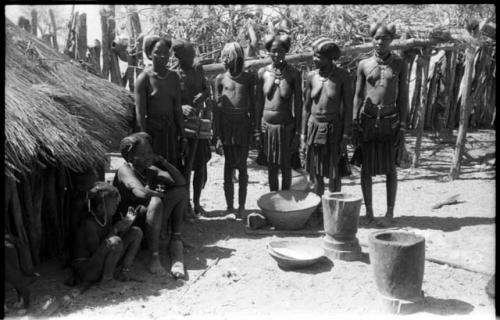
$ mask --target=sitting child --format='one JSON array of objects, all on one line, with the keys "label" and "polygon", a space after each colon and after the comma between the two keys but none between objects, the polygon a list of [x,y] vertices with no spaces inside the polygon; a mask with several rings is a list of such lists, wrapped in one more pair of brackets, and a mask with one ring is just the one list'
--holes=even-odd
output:
[{"label": "sitting child", "polygon": [[122,267],[116,278],[121,281],[128,281],[130,268],[139,249],[143,234],[140,228],[132,226],[134,215],[133,209],[129,208],[127,215],[112,225],[112,219],[116,212],[120,201],[120,196],[118,189],[105,182],[100,182],[95,183],[88,193],[88,214],[77,229],[72,266],[77,283],[81,281],[88,284],[94,283],[99,281],[108,282],[113,279],[118,262],[122,260]]},{"label": "sitting child", "polygon": [[150,135],[144,132],[138,132],[124,138],[120,145],[121,153],[126,162],[117,171],[113,183],[118,189],[122,198],[118,210],[122,210],[130,206],[135,207],[142,205],[148,208],[142,211],[136,220],[144,229],[145,236],[151,256],[149,270],[154,274],[163,275],[167,273],[159,261],[159,245],[162,223],[171,220],[172,238],[169,245],[170,256],[172,265],[171,272],[175,278],[184,278],[183,247],[181,239],[181,226],[183,215],[188,203],[188,194],[185,187],[186,182],[180,171],[162,157],[153,153]]}]

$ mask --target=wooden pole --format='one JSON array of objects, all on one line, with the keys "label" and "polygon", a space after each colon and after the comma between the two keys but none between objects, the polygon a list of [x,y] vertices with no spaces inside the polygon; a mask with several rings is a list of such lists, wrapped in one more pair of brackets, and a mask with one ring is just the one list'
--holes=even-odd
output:
[{"label": "wooden pole", "polygon": [[88,46],[89,54],[89,61],[93,66],[96,73],[100,76],[102,76],[101,73],[101,65],[100,61],[101,49],[101,44],[99,40],[95,38],[94,43],[94,45],[89,47]]},{"label": "wooden pole", "polygon": [[48,258],[55,257],[61,250],[63,243],[58,243],[60,238],[60,229],[59,222],[57,218],[57,201],[56,197],[58,197],[56,190],[56,171],[54,167],[48,167],[45,171],[45,182],[46,186],[44,192],[44,197],[42,205],[42,215],[43,233],[45,237],[45,242]]},{"label": "wooden pole", "polygon": [[408,123],[413,130],[416,126],[417,112],[420,105],[420,95],[422,79],[422,60],[419,54],[415,61],[416,65],[415,76],[415,81],[412,99],[411,104],[411,109],[409,115],[409,121]]},{"label": "wooden pole", "polygon": [[129,91],[134,92],[135,77],[139,75],[142,70],[137,69],[138,66],[143,65],[143,61],[142,48],[143,39],[139,16],[137,10],[130,10],[128,13],[129,42],[128,45],[129,45],[127,59],[128,67],[125,75],[129,84]]},{"label": "wooden pole", "polygon": [[32,234],[33,242],[32,247],[32,251],[34,252],[33,259],[36,266],[40,263],[40,253],[42,234],[42,207],[44,191],[45,186],[43,177],[44,175],[44,170],[40,168],[32,172],[31,180],[31,184],[32,190],[36,190],[36,192],[33,192],[33,210],[31,214]]},{"label": "wooden pole", "polygon": [[13,222],[14,222],[16,233],[17,236],[23,244],[29,244],[29,242],[25,228],[23,219],[21,203],[20,202],[17,183],[12,180],[13,179],[8,178],[7,187],[11,189],[10,200],[10,206],[12,209]]},{"label": "wooden pole", "polygon": [[32,9],[31,12],[31,32],[36,38],[37,34],[38,23],[37,20],[37,11],[34,9]]},{"label": "wooden pole", "polygon": [[105,8],[100,9],[101,22],[102,42],[102,69],[101,74],[104,79],[109,79],[110,67],[111,42],[109,38],[108,25],[108,20],[109,14]]},{"label": "wooden pole", "polygon": [[[433,105],[437,84],[439,62],[435,62],[433,66],[432,70],[429,71],[430,76],[429,83],[427,91],[427,95],[425,113],[424,130],[432,126],[433,111]],[[431,69],[430,65],[428,69]]]},{"label": "wooden pole", "polygon": [[463,111],[461,114],[458,134],[456,143],[456,147],[449,175],[452,180],[457,179],[460,173],[460,165],[462,154],[463,154],[466,140],[466,136],[471,108],[472,106],[471,95],[472,73],[473,75],[475,53],[478,50],[475,46],[471,45],[466,48],[465,55],[465,67],[464,76],[461,85],[462,96],[461,101],[463,107]]},{"label": "wooden pole", "polygon": [[450,104],[449,127],[454,130],[456,126],[456,114],[460,111],[460,107],[458,103],[460,96],[460,85],[464,72],[463,57],[462,55],[460,61],[457,56],[457,62],[455,66],[455,78],[452,84],[453,88],[453,93],[450,98],[451,100]]},{"label": "wooden pole", "polygon": [[418,112],[418,121],[415,147],[412,164],[412,168],[418,167],[418,162],[420,154],[421,145],[423,132],[425,123],[425,115],[427,103],[428,84],[427,86],[428,79],[430,56],[430,49],[426,48],[422,50],[423,56],[422,54],[423,63],[422,70],[423,68],[422,80],[420,92],[420,106]]},{"label": "wooden pole", "polygon": [[451,104],[454,99],[452,97],[454,93],[454,85],[455,81],[456,69],[457,54],[456,50],[450,50],[446,57],[447,63],[447,74],[445,84],[447,86],[446,90],[445,101],[445,112],[444,116],[445,122],[445,127],[449,127],[449,119]]},{"label": "wooden pole", "polygon": [[85,61],[87,50],[87,34],[86,15],[87,14],[83,13],[78,16],[78,19],[76,31],[76,60],[80,60]]},{"label": "wooden pole", "polygon": [[[68,56],[73,59],[75,58],[76,42],[76,25],[78,17],[78,12],[73,12],[72,12],[70,20],[67,25],[68,29],[68,34],[64,51],[64,53]],[[74,5],[73,7],[73,11],[74,11]]]},{"label": "wooden pole", "polygon": [[[448,41],[443,42],[435,39],[410,39],[406,40],[396,40],[391,43],[390,50],[399,50],[417,47],[435,46],[435,49],[444,50],[456,47],[457,45]],[[346,56],[369,52],[373,50],[373,44],[369,43],[360,45],[346,47],[342,48],[342,55]],[[285,58],[288,63],[292,63],[307,62],[312,63],[312,52],[306,52],[290,55]],[[245,61],[245,68],[252,69],[257,69],[271,63],[271,58],[266,58],[264,59],[249,60]],[[218,74],[224,72],[224,66],[220,63],[215,64],[203,65],[206,76]]]},{"label": "wooden pole", "polygon": [[58,51],[59,50],[57,38],[57,26],[55,20],[54,13],[52,9],[49,9],[49,13],[51,21],[52,31],[52,44],[54,48]]},{"label": "wooden pole", "polygon": [[[111,82],[116,83],[114,84],[121,85],[121,79],[118,59],[117,55],[111,50],[110,50],[109,59],[110,66]],[[109,16],[107,21],[108,23],[108,29],[109,49],[110,49],[116,35],[115,7],[114,5],[109,5]]]},{"label": "wooden pole", "polygon": [[27,233],[27,237],[29,241],[29,246],[32,258],[34,264],[39,264],[35,257],[37,254],[34,248],[34,239],[33,235],[37,233],[34,229],[32,218],[33,216],[33,195],[30,176],[23,174],[20,185],[23,191],[20,194],[22,199],[21,200],[23,212],[23,220],[24,220]]}]

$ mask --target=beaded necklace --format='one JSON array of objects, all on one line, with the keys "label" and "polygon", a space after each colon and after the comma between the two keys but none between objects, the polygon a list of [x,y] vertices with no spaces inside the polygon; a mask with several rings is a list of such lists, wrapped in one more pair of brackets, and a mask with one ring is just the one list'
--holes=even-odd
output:
[{"label": "beaded necklace", "polygon": [[283,78],[283,72],[287,66],[286,62],[285,62],[283,67],[281,70],[277,68],[273,65],[270,70],[273,74],[275,78],[274,80],[274,84],[279,85],[281,81]]}]

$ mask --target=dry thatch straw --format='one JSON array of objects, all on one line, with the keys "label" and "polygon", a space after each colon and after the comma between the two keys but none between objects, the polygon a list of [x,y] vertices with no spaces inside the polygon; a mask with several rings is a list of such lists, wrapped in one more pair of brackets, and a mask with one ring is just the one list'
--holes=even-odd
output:
[{"label": "dry thatch straw", "polygon": [[14,173],[27,173],[37,161],[64,166],[74,171],[80,171],[103,164],[105,160],[105,152],[117,149],[120,139],[129,132],[130,124],[133,120],[133,98],[127,90],[103,79],[97,77],[81,69],[78,64],[7,20],[6,24],[5,89],[5,176],[15,178]]}]

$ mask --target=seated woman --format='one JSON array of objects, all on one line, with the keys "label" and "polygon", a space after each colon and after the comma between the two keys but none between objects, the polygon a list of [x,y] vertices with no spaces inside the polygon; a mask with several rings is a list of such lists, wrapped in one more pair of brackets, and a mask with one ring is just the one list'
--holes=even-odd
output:
[{"label": "seated woman", "polygon": [[120,146],[122,156],[126,162],[117,171],[113,183],[118,189],[122,198],[118,210],[122,210],[130,206],[135,207],[142,205],[148,208],[142,210],[136,220],[136,224],[143,228],[148,247],[151,254],[149,269],[153,274],[165,275],[166,271],[160,263],[159,254],[159,245],[162,222],[171,221],[172,236],[169,247],[171,262],[171,273],[177,278],[184,278],[183,248],[181,237],[181,226],[183,215],[188,203],[188,194],[185,187],[186,182],[180,171],[162,157],[153,153],[150,135],[144,132],[137,132],[122,139]]},{"label": "seated woman", "polygon": [[132,226],[134,213],[132,207],[125,217],[112,225],[112,219],[116,212],[120,201],[120,194],[116,188],[105,182],[100,182],[95,183],[88,193],[88,216],[82,221],[77,229],[72,266],[77,282],[83,282],[89,284],[100,281],[105,282],[112,281],[118,262],[122,259],[122,267],[116,279],[123,281],[129,280],[130,268],[139,249],[143,234],[140,228]]}]

